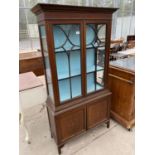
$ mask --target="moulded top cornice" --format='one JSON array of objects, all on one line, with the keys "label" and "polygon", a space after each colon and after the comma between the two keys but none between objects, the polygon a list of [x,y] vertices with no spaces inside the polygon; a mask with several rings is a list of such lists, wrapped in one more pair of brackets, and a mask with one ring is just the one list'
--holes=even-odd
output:
[{"label": "moulded top cornice", "polygon": [[59,12],[57,11],[62,12],[60,11],[65,12],[93,12],[97,13],[98,12],[103,13],[107,13],[111,14],[117,10],[119,8],[114,8],[100,7],[96,7],[80,6],[66,5],[50,4],[42,3],[38,3],[38,4],[34,6],[31,10],[32,12],[36,14],[36,15],[41,13],[42,12]]}]

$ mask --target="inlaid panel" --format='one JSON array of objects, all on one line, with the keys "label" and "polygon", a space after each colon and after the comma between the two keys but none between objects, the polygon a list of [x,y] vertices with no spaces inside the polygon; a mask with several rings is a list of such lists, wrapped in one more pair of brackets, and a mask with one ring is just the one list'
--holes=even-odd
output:
[{"label": "inlaid panel", "polygon": [[72,137],[79,134],[84,131],[86,130],[85,113],[85,107],[80,107],[82,108],[79,108],[75,110],[71,110],[62,114],[58,116],[57,115],[56,121],[57,119],[57,128],[58,132],[59,142],[63,142]]},{"label": "inlaid panel", "polygon": [[107,119],[108,119],[108,100],[106,99],[99,99],[97,100],[93,103],[87,106],[87,127],[90,128],[91,128],[104,121]]}]

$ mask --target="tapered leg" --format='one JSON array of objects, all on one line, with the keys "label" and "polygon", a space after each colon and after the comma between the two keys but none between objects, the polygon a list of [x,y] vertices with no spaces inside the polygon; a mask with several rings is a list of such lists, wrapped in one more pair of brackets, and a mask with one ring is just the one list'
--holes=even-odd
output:
[{"label": "tapered leg", "polygon": [[[53,134],[51,128],[50,117],[49,113],[48,108],[46,108],[48,117],[49,124],[50,134],[51,132],[51,137],[53,140]],[[46,106],[46,105],[45,104],[45,106]],[[44,108],[44,107],[43,106],[43,108]]]},{"label": "tapered leg", "polygon": [[58,154],[60,155],[61,153],[61,148],[62,147],[58,146]]},{"label": "tapered leg", "polygon": [[61,154],[61,149],[64,145],[64,144],[60,146],[58,146],[58,151],[59,155]]},{"label": "tapered leg", "polygon": [[108,121],[107,124],[107,128],[111,127],[110,126],[110,121]]}]

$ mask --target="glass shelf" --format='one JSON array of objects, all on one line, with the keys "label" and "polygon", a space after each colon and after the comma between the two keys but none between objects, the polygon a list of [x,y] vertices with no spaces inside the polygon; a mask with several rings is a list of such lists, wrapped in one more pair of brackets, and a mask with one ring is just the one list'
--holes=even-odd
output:
[{"label": "glass shelf", "polygon": [[74,47],[73,49],[67,48],[69,49],[65,48],[65,51],[63,48],[55,49],[55,53],[61,53],[65,52],[63,53],[69,52],[73,52],[79,50],[80,51],[81,50],[80,47]]},{"label": "glass shelf", "polygon": [[[90,66],[88,67],[87,65],[87,73],[93,72],[97,71],[95,70],[99,71],[105,69],[103,67],[92,65],[94,66]],[[96,66],[96,70],[95,69]]]},{"label": "glass shelf", "polygon": [[59,72],[59,74],[58,72],[59,76],[58,80],[63,80],[71,77],[75,77],[81,75],[80,72],[80,70],[74,70],[74,73],[73,71],[71,76],[68,75],[70,74],[63,72]]},{"label": "glass shelf", "polygon": [[96,90],[104,89],[102,88],[104,87],[98,84],[96,84]]},{"label": "glass shelf", "polygon": [[93,44],[87,45],[87,49],[90,48],[102,48],[102,50],[105,50],[105,43],[99,43],[101,44],[95,43],[91,43]]},{"label": "glass shelf", "polygon": [[[66,49],[64,50],[63,48],[55,49],[55,53],[62,53],[65,52],[63,53],[68,52],[73,52],[79,50],[80,52],[81,48],[79,47],[75,47],[72,49]],[[105,45],[98,45],[96,44],[95,46],[89,45],[88,44],[87,49],[92,49],[97,48],[99,50],[105,50]]]},{"label": "glass shelf", "polygon": [[[95,91],[95,83],[90,83],[92,84],[88,86],[87,89],[87,93],[90,93]],[[96,90],[104,89],[103,88],[103,86],[99,85],[100,84],[96,84]]]}]

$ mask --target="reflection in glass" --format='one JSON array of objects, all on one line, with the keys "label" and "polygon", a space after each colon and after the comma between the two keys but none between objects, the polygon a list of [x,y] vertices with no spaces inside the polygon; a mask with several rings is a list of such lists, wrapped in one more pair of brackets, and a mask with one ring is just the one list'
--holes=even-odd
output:
[{"label": "reflection in glass", "polygon": [[96,74],[96,88],[97,90],[102,89],[104,82],[103,80],[104,72],[103,70],[99,70],[101,71],[97,71]]},{"label": "reflection in glass", "polygon": [[56,62],[57,74],[59,86],[60,101],[62,102],[66,100],[69,100],[75,97],[81,96],[81,53],[80,34],[80,25],[78,24],[68,24],[62,25],[64,24],[60,25],[53,25],[53,31],[54,43]]},{"label": "reflection in glass", "polygon": [[86,63],[87,81],[87,93],[95,91],[101,89],[103,89],[104,83],[104,69],[105,51],[105,45],[106,29],[106,25],[104,24],[87,24],[86,35]]}]

